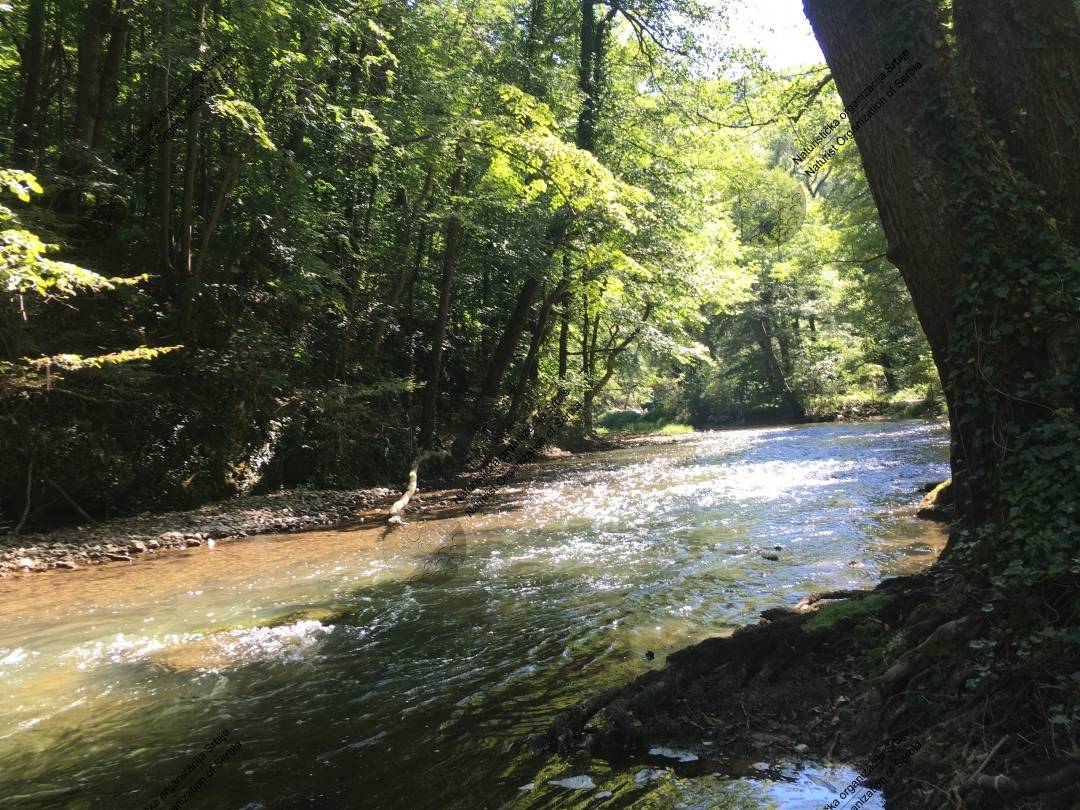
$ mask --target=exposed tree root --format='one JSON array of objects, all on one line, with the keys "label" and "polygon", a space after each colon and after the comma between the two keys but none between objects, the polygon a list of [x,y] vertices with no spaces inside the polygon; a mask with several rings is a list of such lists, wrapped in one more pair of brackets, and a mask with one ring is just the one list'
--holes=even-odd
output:
[{"label": "exposed tree root", "polygon": [[[664,668],[648,672],[624,686],[606,690],[564,711],[535,743],[564,754],[580,748],[615,762],[643,754],[651,745],[712,743],[709,750],[734,758],[781,759],[794,754],[796,744],[805,744],[817,757],[863,761],[887,740],[904,734],[918,749],[885,780],[885,769],[867,775],[871,785],[885,790],[895,810],[1022,808],[1074,808],[1080,796],[1080,761],[1077,730],[1060,718],[1072,709],[1069,674],[1080,669],[1080,655],[1064,642],[1039,660],[1001,658],[988,677],[976,651],[996,649],[990,638],[1014,639],[1046,624],[1007,605],[992,617],[981,602],[986,595],[969,592],[938,570],[925,576],[889,579],[872,591],[823,593],[789,609],[766,610],[763,622],[671,654]],[[1060,608],[1076,604],[1076,583],[1059,588],[1054,609],[1065,627],[1075,619]],[[1052,724],[1045,710],[1049,703],[1069,703]],[[982,773],[993,759],[998,775]],[[1007,735],[995,747],[981,738],[997,739]]]}]

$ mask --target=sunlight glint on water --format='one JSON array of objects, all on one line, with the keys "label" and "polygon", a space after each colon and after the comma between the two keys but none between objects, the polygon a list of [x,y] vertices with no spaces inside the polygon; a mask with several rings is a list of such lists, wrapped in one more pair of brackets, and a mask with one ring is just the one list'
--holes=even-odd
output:
[{"label": "sunlight glint on water", "polygon": [[940,528],[911,520],[919,483],[947,475],[944,430],[922,423],[814,426],[698,434],[673,443],[572,458],[541,468],[527,485],[518,481],[498,512],[466,520],[467,552],[461,569],[447,582],[408,582],[417,561],[370,529],[263,538],[162,555],[151,560],[0,583],[0,791],[6,807],[141,807],[178,775],[211,737],[225,729],[243,746],[202,788],[190,807],[630,807],[638,805],[752,809],[817,807],[834,796],[826,787],[851,774],[791,767],[737,780],[672,775],[636,779],[656,763],[616,772],[599,764],[588,774],[596,789],[576,790],[547,784],[581,774],[509,744],[543,728],[557,709],[660,664],[668,652],[755,620],[758,612],[824,589],[870,586],[883,577],[925,566],[945,539]]}]

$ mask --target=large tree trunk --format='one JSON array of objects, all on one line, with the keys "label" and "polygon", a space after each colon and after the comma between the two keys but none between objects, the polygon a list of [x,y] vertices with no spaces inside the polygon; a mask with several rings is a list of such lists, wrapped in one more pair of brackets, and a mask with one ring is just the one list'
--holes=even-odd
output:
[{"label": "large tree trunk", "polygon": [[477,430],[490,419],[503,377],[527,323],[530,309],[539,285],[536,277],[530,277],[523,283],[514,308],[492,355],[480,388],[476,405],[466,417],[453,449],[453,456],[460,461],[465,461],[471,449]]},{"label": "large tree trunk", "polygon": [[97,102],[90,145],[95,149],[103,148],[106,140],[109,120],[118,94],[120,75],[127,44],[127,40],[130,24],[130,0],[118,0],[113,16],[109,37],[109,42],[101,72],[97,95]]},{"label": "large tree trunk", "polygon": [[46,0],[31,0],[27,14],[27,34],[21,55],[22,89],[17,110],[13,134],[13,149],[15,166],[26,170],[32,169],[36,135],[37,114],[44,63],[44,31],[46,11]]},{"label": "large tree trunk", "polygon": [[86,8],[86,12],[77,45],[77,57],[75,132],[76,140],[87,146],[91,145],[98,105],[99,75],[104,37],[111,15],[110,0],[90,0]]},{"label": "large tree trunk", "polygon": [[520,368],[517,381],[512,391],[510,405],[496,433],[492,446],[498,446],[513,427],[519,417],[530,383],[535,382],[541,346],[550,330],[552,310],[556,302],[564,299],[570,280],[565,278],[546,296],[541,305],[534,324],[528,352]]},{"label": "large tree trunk", "polygon": [[595,152],[597,128],[600,116],[604,70],[604,49],[608,28],[618,9],[614,5],[601,19],[596,17],[597,0],[580,0],[581,17],[580,22],[578,85],[584,97],[578,117],[575,138],[578,148],[591,152]]},{"label": "large tree trunk", "polygon": [[980,103],[1004,137],[1010,162],[1047,193],[1043,203],[1074,246],[1080,244],[1080,162],[1076,156],[1080,145],[1080,121],[1075,114],[1080,108],[1080,22],[1074,0],[955,0],[954,5],[955,32],[963,62],[974,85]]},{"label": "large tree trunk", "polygon": [[[943,37],[943,19],[929,0],[915,13],[906,15],[883,0],[869,2],[804,0],[804,5],[845,105],[850,105],[889,60],[906,48],[923,67],[908,85],[899,89],[856,134],[856,141],[888,243],[887,256],[902,272],[946,392],[954,432],[951,455],[958,491],[966,478],[949,380],[949,335],[955,295],[960,286],[960,270],[965,250],[962,239],[957,238],[962,224],[957,214],[955,183],[942,164],[947,162],[944,144],[955,126],[934,111],[961,102],[955,95],[952,73],[939,50],[927,45]],[[861,115],[858,107],[849,115],[849,121]],[[858,105],[865,109],[877,99],[873,98]]]},{"label": "large tree trunk", "polygon": [[806,417],[805,408],[791,387],[785,375],[783,367],[776,357],[771,335],[769,334],[763,318],[752,316],[750,319],[754,334],[760,348],[774,393],[782,399],[785,410],[789,417],[797,421],[803,421]]},{"label": "large tree trunk", "polygon": [[369,359],[374,360],[380,353],[383,341],[391,319],[401,301],[409,275],[409,257],[417,232],[421,213],[431,196],[434,174],[433,166],[429,165],[427,169],[420,193],[408,213],[396,243],[391,260],[392,269],[395,274],[392,283],[390,293],[384,305],[383,315],[379,318],[368,354]]},{"label": "large tree trunk", "polygon": [[[165,138],[158,148],[157,199],[157,217],[158,221],[157,238],[157,249],[161,272],[176,291],[176,280],[173,274],[172,243],[172,147],[171,138]],[[171,61],[169,44],[170,30],[170,0],[162,0],[159,34],[161,46],[160,63],[156,65],[158,109],[165,109],[169,103]],[[168,132],[171,125],[170,116],[167,111],[159,124],[160,132]],[[156,137],[156,133],[148,137]]]},{"label": "large tree trunk", "polygon": [[498,393],[503,375],[524,330],[531,307],[539,285],[536,277],[530,277],[523,283],[513,310],[489,362],[480,390],[481,399],[492,397]]},{"label": "large tree trunk", "polygon": [[431,353],[422,409],[419,445],[420,451],[432,449],[434,435],[439,385],[442,367],[443,343],[445,339],[450,310],[451,293],[460,247],[462,223],[458,210],[458,197],[461,191],[464,169],[464,148],[459,144],[455,150],[455,167],[452,173],[449,192],[450,200],[450,213],[446,221],[438,313],[431,335]]},{"label": "large tree trunk", "polygon": [[[1079,488],[1075,415],[1077,404],[1076,300],[1078,296],[1075,191],[1077,167],[1060,150],[1080,119],[1076,74],[1077,11],[1067,0],[955,2],[957,53],[952,52],[948,27],[935,0],[804,0],[805,7],[843,99],[848,105],[905,47],[921,67],[904,86],[893,85],[897,71],[887,78],[894,94],[857,133],[856,140],[889,244],[888,256],[903,274],[942,378],[952,425],[952,459],[959,523],[947,553],[954,551],[963,530],[994,523],[996,532],[976,532],[980,559],[995,557],[1000,566],[1009,546],[1032,561],[1042,553],[1046,571],[1062,540],[1034,543],[1038,525],[1050,526],[1063,501],[1054,486]],[[1052,531],[1058,539],[1078,536],[1075,514]],[[995,141],[994,121],[1005,130],[1004,147]],[[1032,190],[1031,179],[1049,188]]]}]

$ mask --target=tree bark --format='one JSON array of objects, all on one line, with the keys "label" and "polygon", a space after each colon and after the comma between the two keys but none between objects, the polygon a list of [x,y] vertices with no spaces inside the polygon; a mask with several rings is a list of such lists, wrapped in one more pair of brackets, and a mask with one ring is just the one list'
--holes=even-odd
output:
[{"label": "tree bark", "polygon": [[981,107],[986,110],[1003,136],[1011,163],[1047,192],[1043,204],[1072,244],[1080,244],[1080,162],[1076,156],[1080,143],[1080,123],[1075,114],[1080,108],[1080,15],[1073,0],[955,0],[954,5],[955,29],[959,51]]},{"label": "tree bark", "polygon": [[805,408],[790,386],[786,378],[782,367],[776,356],[772,342],[772,338],[767,329],[763,318],[752,316],[750,320],[757,341],[759,345],[774,392],[782,399],[784,406],[790,417],[797,421],[803,421],[806,417]]},{"label": "tree bark", "polygon": [[103,42],[111,10],[109,0],[90,0],[87,6],[77,46],[78,63],[77,67],[76,86],[75,139],[88,147],[92,141],[98,102],[99,76]]},{"label": "tree bark", "polygon": [[953,429],[951,452],[954,480],[962,490],[963,462],[953,399],[948,389],[950,329],[955,294],[959,288],[964,246],[956,236],[963,225],[957,214],[954,180],[949,176],[942,144],[953,127],[932,110],[964,102],[955,96],[952,71],[940,51],[930,45],[943,37],[944,19],[930,0],[920,0],[908,13],[881,0],[871,2],[804,0],[804,6],[844,103],[848,106],[879,73],[885,63],[905,48],[923,65],[908,87],[901,87],[854,136],[888,243],[887,256],[903,276],[944,386]]},{"label": "tree bark", "polygon": [[[172,241],[171,223],[172,219],[172,147],[171,138],[165,138],[158,148],[159,157],[157,179],[158,256],[162,275],[175,287],[176,280],[173,274]],[[170,32],[170,0],[162,0],[162,6],[159,31],[161,47],[160,62],[156,67],[159,109],[165,109],[169,103],[171,63],[169,42]],[[167,111],[159,124],[160,132],[167,132],[170,127],[170,116]]]},{"label": "tree bark", "polygon": [[455,149],[455,166],[451,178],[449,191],[450,199],[450,213],[446,219],[438,314],[431,335],[431,353],[422,409],[419,445],[421,451],[432,449],[434,437],[439,384],[442,368],[443,345],[449,317],[452,287],[460,248],[462,221],[459,214],[458,201],[462,186],[465,159],[463,146],[459,143]]},{"label": "tree bark", "polygon": [[489,362],[480,390],[480,399],[492,397],[498,393],[507,366],[524,330],[530,308],[540,285],[535,277],[529,277],[522,285],[514,308]]},{"label": "tree bark", "polygon": [[580,0],[580,17],[579,46],[578,85],[584,96],[582,106],[579,112],[574,140],[578,148],[591,152],[595,151],[597,130],[602,102],[602,83],[604,68],[604,47],[608,26],[618,10],[617,6],[611,8],[604,17],[596,19],[596,0]]},{"label": "tree bark", "polygon": [[33,165],[33,155],[37,138],[37,113],[40,94],[42,73],[44,69],[44,32],[46,12],[46,0],[30,0],[27,13],[27,36],[21,54],[22,89],[16,114],[13,135],[13,161],[18,168],[29,170]]},{"label": "tree bark", "polygon": [[[858,132],[855,138],[888,242],[888,258],[901,270],[940,373],[950,413],[953,476],[959,520],[946,556],[963,530],[995,523],[995,533],[979,533],[979,559],[1009,544],[1010,525],[1022,530],[1047,523],[1056,503],[1039,504],[1040,487],[1025,486],[1029,496],[1018,506],[1014,499],[1031,467],[1023,458],[1056,458],[1057,448],[1075,445],[1067,416],[1077,407],[1075,296],[1075,272],[1067,269],[1077,257],[1075,191],[1077,167],[1062,164],[1061,144],[1080,120],[1080,101],[1075,84],[1077,12],[1066,0],[1046,0],[1033,4],[956,0],[956,48],[941,6],[932,0],[804,0],[804,6],[844,101],[848,106],[904,47],[921,67]],[[1076,466],[1068,455],[1058,465],[1063,481],[1076,481]],[[1006,130],[1003,145],[998,144],[994,124]],[[1027,542],[1022,553],[1043,553]],[[1062,517],[1062,524],[1075,525],[1075,517]]]},{"label": "tree bark", "polygon": [[503,377],[527,323],[529,313],[539,285],[536,277],[528,277],[522,285],[514,308],[492,355],[480,388],[476,405],[466,417],[452,452],[453,456],[460,461],[464,461],[470,452],[477,430],[490,420]]},{"label": "tree bark", "polygon": [[91,139],[91,147],[98,150],[104,147],[107,135],[108,125],[118,93],[120,76],[130,25],[130,0],[118,0],[113,15],[108,44],[98,87],[96,108]]}]

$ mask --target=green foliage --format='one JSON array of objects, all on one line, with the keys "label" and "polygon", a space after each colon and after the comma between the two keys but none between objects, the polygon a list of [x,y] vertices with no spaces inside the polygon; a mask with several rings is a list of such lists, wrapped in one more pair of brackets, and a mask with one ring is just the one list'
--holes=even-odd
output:
[{"label": "green foliage", "polygon": [[[0,232],[0,287],[6,292],[18,295],[33,294],[45,299],[71,296],[82,290],[97,291],[115,289],[117,285],[134,284],[147,279],[145,275],[126,278],[107,277],[67,262],[53,260],[46,257],[47,253],[60,250],[58,245],[45,243],[35,234],[19,228],[8,228]],[[30,202],[30,192],[42,193],[43,189],[32,174],[18,170],[0,169],[0,184],[6,185],[9,191],[24,202]],[[7,207],[0,204],[0,221],[18,225],[18,217]]]},{"label": "green foliage", "polygon": [[[45,243],[34,233],[20,228],[9,228],[0,232],[0,288],[15,299],[25,322],[28,316],[24,296],[32,296],[45,301],[70,298],[80,292],[97,292],[146,281],[147,275],[128,277],[108,277],[68,262],[58,261],[47,258],[45,253],[59,251],[59,245]],[[0,398],[52,386],[59,380],[51,371],[75,371],[149,360],[182,347],[175,345],[152,348],[146,346],[87,357],[72,353],[63,353],[34,358],[23,357],[19,363],[0,359]],[[20,170],[0,169],[0,181],[23,202],[30,202],[30,192],[43,193],[43,189],[32,174]],[[6,206],[0,206],[0,221],[18,225],[18,216]],[[34,371],[45,371],[44,377]]]},{"label": "green foliage", "polygon": [[[711,52],[696,32],[722,23],[712,7],[690,0],[596,7],[598,65],[585,81],[580,74],[582,5],[554,2],[538,13],[516,0],[386,3],[346,10],[319,3],[239,4],[208,12],[195,50],[194,2],[170,6],[171,31],[162,37],[157,15],[136,9],[110,103],[96,105],[88,134],[60,115],[34,121],[31,155],[51,193],[41,206],[26,204],[38,181],[12,169],[2,179],[22,200],[22,220],[4,235],[3,287],[9,295],[2,369],[11,412],[0,414],[0,431],[16,449],[0,481],[1,509],[21,513],[30,459],[90,510],[183,505],[250,489],[304,484],[342,486],[397,480],[414,455],[426,394],[435,390],[436,445],[451,445],[478,411],[489,408],[476,443],[490,443],[528,423],[533,407],[561,388],[592,404],[574,432],[588,431],[593,412],[650,405],[648,418],[622,427],[665,432],[750,418],[784,419],[785,399],[753,327],[764,323],[785,384],[809,409],[859,392],[884,401],[929,385],[925,347],[897,276],[882,260],[880,228],[855,158],[840,157],[826,186],[808,187],[786,162],[794,137],[775,121],[809,95],[820,68],[792,77],[775,76],[750,54]],[[536,291],[490,403],[478,397],[520,295],[534,279]],[[202,109],[160,111],[216,52],[215,83]],[[76,73],[64,73],[49,89],[56,109],[77,110]],[[44,37],[74,50],[80,21],[48,18]],[[14,119],[27,84],[13,64],[0,99]],[[438,371],[432,378],[433,341],[448,272],[446,324]],[[32,493],[32,519],[65,507],[40,487]],[[131,145],[151,151],[131,175],[115,157]],[[805,116],[822,118],[836,98],[820,96]],[[745,128],[748,104],[774,123]],[[77,479],[78,457],[93,459],[93,473]],[[594,137],[580,136],[587,117]],[[14,426],[37,424],[31,436]]]},{"label": "green foliage", "polygon": [[638,411],[613,411],[606,414],[599,419],[600,431],[607,433],[654,433],[662,435],[676,435],[692,433],[694,429],[688,425],[670,421],[664,418],[662,414],[643,414]]}]

